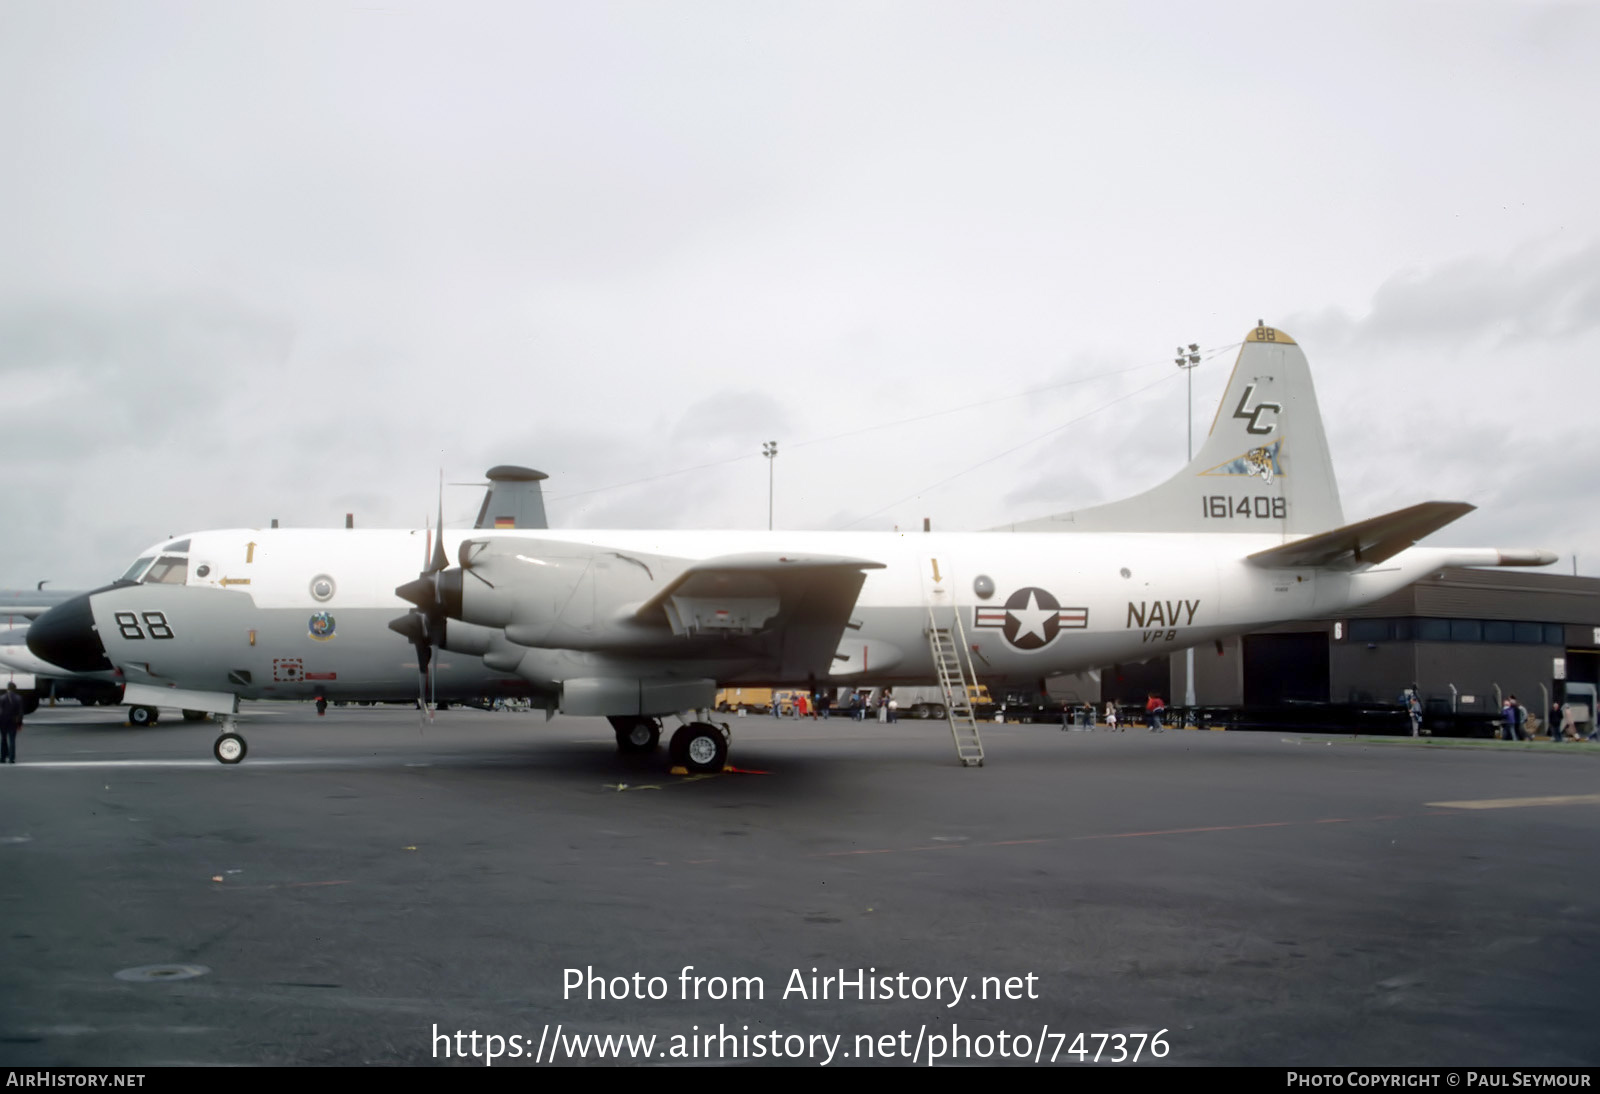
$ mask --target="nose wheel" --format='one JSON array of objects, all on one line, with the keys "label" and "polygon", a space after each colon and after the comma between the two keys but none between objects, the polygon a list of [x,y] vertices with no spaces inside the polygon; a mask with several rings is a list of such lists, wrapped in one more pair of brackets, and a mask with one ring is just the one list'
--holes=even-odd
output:
[{"label": "nose wheel", "polygon": [[237,764],[245,758],[247,747],[244,737],[235,730],[236,723],[234,715],[218,715],[222,731],[214,743],[213,752],[218,762],[229,765]]},{"label": "nose wheel", "polygon": [[247,751],[245,739],[239,734],[232,732],[225,732],[219,736],[214,744],[214,755],[219,762],[225,764],[237,764],[243,760]]}]

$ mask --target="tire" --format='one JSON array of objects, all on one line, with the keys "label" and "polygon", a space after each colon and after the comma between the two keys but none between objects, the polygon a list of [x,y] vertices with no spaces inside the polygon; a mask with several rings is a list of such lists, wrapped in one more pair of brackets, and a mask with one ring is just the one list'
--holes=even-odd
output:
[{"label": "tire", "polygon": [[234,733],[224,733],[218,737],[214,745],[214,756],[220,763],[232,765],[241,762],[245,757],[247,750],[246,742],[241,735]]},{"label": "tire", "polygon": [[661,731],[660,726],[653,719],[643,718],[625,720],[623,724],[614,726],[619,753],[643,753],[652,751],[658,747]]},{"label": "tire", "polygon": [[129,708],[128,717],[129,722],[137,727],[152,726],[159,722],[160,713],[158,708],[147,706],[133,706]]},{"label": "tire", "polygon": [[679,729],[673,736],[670,748],[672,761],[675,766],[683,766],[693,774],[720,773],[727,764],[728,748],[727,739],[717,727],[704,723],[691,723]]}]

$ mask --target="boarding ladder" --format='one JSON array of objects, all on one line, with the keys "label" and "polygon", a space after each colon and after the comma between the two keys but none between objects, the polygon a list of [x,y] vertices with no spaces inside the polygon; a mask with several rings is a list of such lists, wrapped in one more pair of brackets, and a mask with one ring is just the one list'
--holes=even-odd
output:
[{"label": "boarding ladder", "polygon": [[942,626],[931,602],[928,607],[929,618],[928,635],[931,654],[944,700],[945,709],[959,760],[966,766],[982,766],[984,759],[982,741],[973,712],[971,699],[974,676],[969,650],[958,608],[950,606],[950,623]]}]

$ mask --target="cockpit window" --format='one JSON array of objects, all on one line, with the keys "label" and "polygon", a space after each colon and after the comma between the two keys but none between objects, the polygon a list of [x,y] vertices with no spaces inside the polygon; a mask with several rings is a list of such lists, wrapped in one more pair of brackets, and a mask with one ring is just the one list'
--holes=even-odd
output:
[{"label": "cockpit window", "polygon": [[152,562],[154,556],[146,556],[138,559],[125,573],[120,580],[125,581],[136,581],[145,568]]},{"label": "cockpit window", "polygon": [[184,539],[164,545],[160,550],[165,553],[183,553],[189,551],[190,545],[190,539]]},{"label": "cockpit window", "polygon": [[168,584],[181,585],[186,583],[188,564],[188,560],[184,557],[163,555],[155,563],[140,583],[153,584]]}]

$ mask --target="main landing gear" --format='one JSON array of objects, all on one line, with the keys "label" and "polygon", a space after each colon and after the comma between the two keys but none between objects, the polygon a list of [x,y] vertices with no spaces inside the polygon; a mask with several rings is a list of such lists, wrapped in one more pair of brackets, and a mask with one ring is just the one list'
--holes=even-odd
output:
[{"label": "main landing gear", "polygon": [[[690,722],[677,729],[670,738],[669,755],[672,766],[680,766],[695,774],[720,772],[726,767],[730,736],[725,728],[706,722]],[[659,746],[662,729],[659,719],[642,716],[613,716],[608,719],[615,730],[619,753],[638,754],[652,751]]]},{"label": "main landing gear", "polygon": [[615,732],[619,753],[641,753],[653,751],[658,745],[661,733],[660,721],[652,717],[633,716],[613,716],[608,718]]},{"label": "main landing gear", "polygon": [[682,766],[692,773],[719,773],[726,767],[730,736],[724,728],[705,722],[690,722],[679,728],[670,740],[669,753],[674,766]]}]

